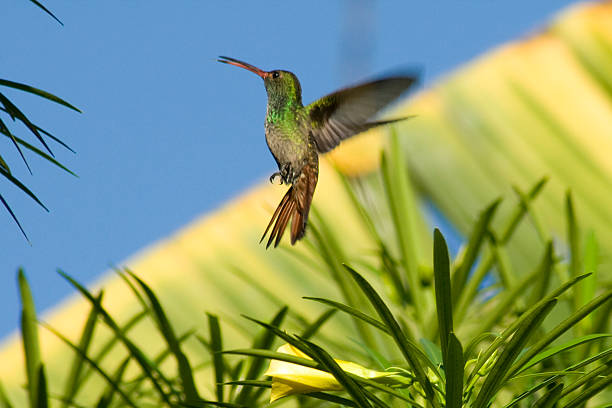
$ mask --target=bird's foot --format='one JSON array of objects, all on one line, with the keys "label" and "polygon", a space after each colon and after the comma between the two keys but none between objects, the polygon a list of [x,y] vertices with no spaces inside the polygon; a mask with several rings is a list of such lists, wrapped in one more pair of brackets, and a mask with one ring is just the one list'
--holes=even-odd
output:
[{"label": "bird's foot", "polygon": [[270,183],[275,184],[275,179],[278,177],[280,180],[280,185],[284,184],[283,183],[283,176],[281,172],[276,172],[272,174],[269,179],[270,181]]}]

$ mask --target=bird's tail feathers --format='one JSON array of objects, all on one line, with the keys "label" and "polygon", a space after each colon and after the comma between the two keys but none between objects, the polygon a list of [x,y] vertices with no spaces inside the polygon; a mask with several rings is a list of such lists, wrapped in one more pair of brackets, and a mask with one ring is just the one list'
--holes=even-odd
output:
[{"label": "bird's tail feathers", "polygon": [[298,179],[289,189],[277,207],[259,243],[263,241],[272,226],[272,229],[268,240],[265,247],[267,248],[274,243],[274,247],[277,247],[281,240],[285,230],[291,220],[291,225],[290,232],[292,245],[304,236],[306,228],[308,215],[310,208],[314,192],[318,178],[318,166],[316,162],[314,165],[308,164],[304,167]]}]

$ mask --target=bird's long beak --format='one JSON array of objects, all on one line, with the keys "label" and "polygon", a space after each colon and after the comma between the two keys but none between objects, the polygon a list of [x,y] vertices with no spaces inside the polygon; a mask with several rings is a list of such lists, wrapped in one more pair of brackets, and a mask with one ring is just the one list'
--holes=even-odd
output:
[{"label": "bird's long beak", "polygon": [[258,68],[252,65],[242,61],[229,57],[223,56],[219,56],[218,62],[224,63],[232,65],[246,69],[256,74],[262,78],[265,78],[269,73]]}]

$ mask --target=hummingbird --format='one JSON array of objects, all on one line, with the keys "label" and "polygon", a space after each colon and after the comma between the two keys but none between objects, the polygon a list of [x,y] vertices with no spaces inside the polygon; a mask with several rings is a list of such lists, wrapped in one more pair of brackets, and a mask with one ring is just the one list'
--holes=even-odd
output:
[{"label": "hummingbird", "polygon": [[278,70],[265,71],[245,62],[230,57],[220,56],[217,61],[249,70],[263,79],[267,95],[267,110],[265,120],[265,135],[267,144],[280,170],[269,176],[272,184],[278,176],[281,184],[291,185],[274,212],[260,241],[262,242],[272,227],[266,248],[274,243],[274,247],[278,247],[287,226],[291,220],[290,235],[292,246],[305,235],[308,216],[318,178],[318,156],[335,148],[341,141],[374,127],[390,124],[407,118],[401,118],[386,120],[373,120],[377,113],[397,98],[417,81],[415,76],[391,76],[339,90],[321,98],[305,106],[302,102],[301,85],[296,75],[286,70]]}]

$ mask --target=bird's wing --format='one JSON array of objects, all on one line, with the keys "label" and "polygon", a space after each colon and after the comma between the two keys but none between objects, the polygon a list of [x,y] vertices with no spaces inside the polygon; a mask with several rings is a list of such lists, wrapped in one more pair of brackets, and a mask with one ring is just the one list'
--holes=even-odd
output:
[{"label": "bird's wing", "polygon": [[328,95],[310,104],[306,108],[312,124],[314,140],[320,153],[326,152],[337,146],[341,141],[372,127],[396,121],[401,119],[386,121],[370,121],[379,111],[398,97],[415,83],[415,77],[404,76],[386,78],[344,89]]}]

